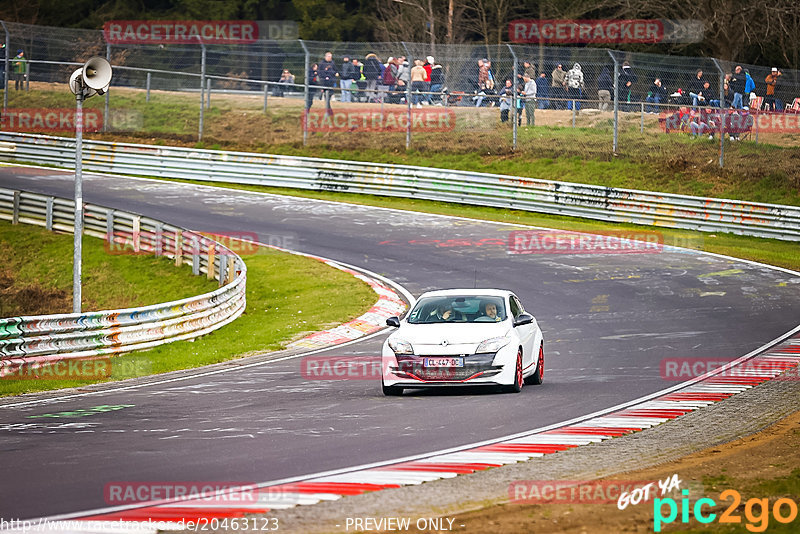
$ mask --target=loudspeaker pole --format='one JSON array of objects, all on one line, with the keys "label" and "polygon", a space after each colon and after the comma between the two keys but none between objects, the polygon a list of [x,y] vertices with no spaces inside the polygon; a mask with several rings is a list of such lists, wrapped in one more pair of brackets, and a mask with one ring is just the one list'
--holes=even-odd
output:
[{"label": "loudspeaker pole", "polygon": [[78,82],[80,90],[76,91],[76,115],[75,119],[76,133],[75,164],[74,203],[74,243],[73,266],[73,313],[81,313],[82,284],[81,282],[82,262],[83,205],[82,192],[82,139],[83,119],[82,115],[83,99],[83,84],[80,79]]}]

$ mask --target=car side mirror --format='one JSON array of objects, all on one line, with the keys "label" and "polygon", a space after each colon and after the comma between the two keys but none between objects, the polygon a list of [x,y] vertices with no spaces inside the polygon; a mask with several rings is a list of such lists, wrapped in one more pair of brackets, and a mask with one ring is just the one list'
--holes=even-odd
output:
[{"label": "car side mirror", "polygon": [[532,323],[534,319],[532,315],[526,313],[522,313],[514,319],[513,323],[515,327],[530,324]]},{"label": "car side mirror", "polygon": [[398,328],[400,327],[400,321],[398,317],[390,317],[386,319],[386,325],[391,327]]}]

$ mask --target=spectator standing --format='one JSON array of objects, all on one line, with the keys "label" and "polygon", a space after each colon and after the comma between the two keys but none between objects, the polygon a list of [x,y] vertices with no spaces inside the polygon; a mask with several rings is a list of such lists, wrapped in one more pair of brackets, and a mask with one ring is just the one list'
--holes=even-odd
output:
[{"label": "spectator standing", "polygon": [[429,102],[433,104],[440,105],[442,104],[442,99],[440,95],[436,94],[441,92],[444,86],[445,80],[444,70],[441,64],[434,63],[431,69],[430,80],[430,89]]},{"label": "spectator standing", "polygon": [[508,122],[509,118],[509,112],[511,108],[512,93],[514,89],[511,80],[507,79],[504,86],[498,93],[501,123]]},{"label": "spectator standing", "polygon": [[24,84],[27,68],[27,60],[22,49],[19,49],[16,56],[12,60],[13,73],[13,78],[15,82],[15,90],[24,89]]},{"label": "spectator standing", "polygon": [[551,74],[551,86],[550,97],[557,100],[554,101],[552,105],[553,109],[565,109],[566,105],[564,100],[566,96],[565,85],[566,72],[562,69],[562,64],[558,64]]},{"label": "spectator standing", "polygon": [[315,94],[317,90],[316,86],[319,84],[318,71],[318,64],[314,63],[309,67],[309,71],[307,72],[307,76],[309,88],[306,101],[306,110],[310,109],[312,105]]},{"label": "spectator standing", "polygon": [[352,95],[351,88],[354,81],[356,81],[355,73],[355,69],[348,56],[344,56],[342,60],[342,64],[340,80],[341,96],[341,102],[352,102]]},{"label": "spectator standing", "polygon": [[366,92],[368,97],[374,102],[378,102],[376,90],[378,82],[381,78],[382,71],[381,66],[381,62],[377,55],[372,52],[365,57],[365,59],[362,71],[366,82]]},{"label": "spectator standing", "polygon": [[[637,80],[637,76],[631,67],[628,61],[624,61],[621,71],[619,74],[618,88],[620,93],[617,98],[621,97],[622,102],[630,103],[636,101],[633,87]],[[630,106],[625,106],[626,111],[630,111]]]},{"label": "spectator standing", "polygon": [[775,67],[773,67],[770,74],[765,79],[767,88],[764,102],[766,110],[776,111],[776,101],[775,92],[779,77],[782,76],[782,72]]},{"label": "spectator standing", "polygon": [[535,81],[536,79],[536,72],[535,65],[526,59],[527,60],[523,60],[522,71],[517,75],[519,83],[525,83],[523,79],[527,74],[530,78]]},{"label": "spectator standing", "polygon": [[416,105],[418,108],[421,107],[421,101],[425,99],[424,93],[426,89],[426,84],[425,80],[426,76],[426,71],[421,60],[415,60],[412,68],[410,74],[412,97],[412,105]]},{"label": "spectator standing", "polygon": [[736,109],[740,109],[744,107],[743,102],[743,96],[745,92],[746,81],[747,81],[741,65],[737,65],[734,70],[729,81],[729,91],[732,91],[733,95],[732,103],[732,107]]},{"label": "spectator standing", "polygon": [[278,82],[279,85],[275,86],[273,94],[278,97],[283,97],[286,91],[288,91],[295,83],[295,77],[288,69],[284,69],[280,78]]},{"label": "spectator standing", "polygon": [[391,92],[394,90],[397,83],[397,79],[398,67],[395,58],[389,57],[388,61],[382,74],[381,84],[378,97],[380,102],[387,100],[387,93],[390,95],[388,101],[391,103],[393,99]]},{"label": "spectator standing", "polygon": [[[653,104],[657,104],[666,103],[668,96],[666,88],[664,87],[660,78],[655,78],[653,83],[646,98],[646,102]],[[658,113],[662,109],[658,106],[649,106],[649,113]]]},{"label": "spectator standing", "polygon": [[337,79],[341,77],[332,57],[332,53],[330,51],[325,53],[324,60],[320,62],[318,75],[322,86],[326,88],[323,91],[326,108],[330,114],[332,113],[331,104],[331,99],[333,95],[333,88],[337,86]]},{"label": "spectator standing", "polygon": [[[427,56],[423,66],[426,72],[426,76],[425,85],[426,83],[425,91],[429,93],[431,90],[431,75],[432,69],[435,63],[435,60],[433,56]],[[431,102],[431,95],[427,94],[423,100],[423,103],[430,104]]]},{"label": "spectator standing", "polygon": [[362,66],[358,59],[354,58],[352,59],[353,77],[355,87],[351,90],[355,95],[355,100],[360,102],[365,97],[364,91],[366,83],[363,73]]},{"label": "spectator standing", "polygon": [[757,96],[756,93],[756,84],[746,68],[744,71],[745,75],[745,94],[749,95],[748,107],[752,104],[753,100],[755,100]]},{"label": "spectator standing", "polygon": [[547,99],[549,95],[550,89],[550,85],[548,81],[544,72],[542,72],[536,80],[537,91],[538,107],[540,109],[547,109],[549,105],[549,101]]},{"label": "spectator standing", "polygon": [[599,111],[608,111],[611,103],[611,96],[613,89],[613,80],[609,69],[606,65],[602,70],[600,75],[598,78],[598,87]]},{"label": "spectator standing", "polygon": [[534,78],[533,80],[527,73],[523,75],[524,86],[522,92],[524,97],[526,120],[526,126],[535,126],[535,113],[537,94],[537,82]]},{"label": "spectator standing", "polygon": [[565,81],[567,88],[569,101],[567,103],[567,109],[572,110],[574,104],[576,111],[580,109],[580,102],[576,101],[582,98],[582,94],[584,87],[584,76],[580,64],[576,62],[570,70],[566,73]]}]

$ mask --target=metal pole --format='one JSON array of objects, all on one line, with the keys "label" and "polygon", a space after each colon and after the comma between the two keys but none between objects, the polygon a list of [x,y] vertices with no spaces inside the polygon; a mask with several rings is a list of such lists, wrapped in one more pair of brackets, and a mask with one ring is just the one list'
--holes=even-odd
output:
[{"label": "metal pole", "polygon": [[80,313],[82,300],[81,289],[82,236],[83,228],[82,167],[82,139],[83,119],[82,115],[83,93],[83,83],[78,77],[78,90],[76,96],[76,116],[75,120],[76,130],[75,161],[74,206],[74,240],[73,263],[73,313]]},{"label": "metal pole", "polygon": [[310,109],[309,102],[309,80],[310,58],[309,52],[303,40],[302,39],[298,39],[304,51],[305,55],[304,87],[304,100],[303,125],[303,145],[307,146],[308,126],[308,113]]},{"label": "metal pole", "polygon": [[268,90],[269,86],[267,82],[265,82],[264,85],[264,101],[263,110],[266,114],[267,108]]},{"label": "metal pole", "polygon": [[[104,96],[104,110],[102,131],[107,132],[108,119],[109,115],[109,90],[106,90]],[[111,54],[111,45],[107,43],[106,48],[106,59],[110,64]]]},{"label": "metal pole", "polygon": [[10,34],[4,21],[0,21],[5,33],[5,41],[4,74],[4,87],[3,110],[3,116],[5,116],[8,105],[9,71],[10,59],[9,55],[11,43],[10,42]]},{"label": "metal pole", "polygon": [[725,113],[723,108],[725,100],[724,99],[724,71],[716,58],[711,58],[719,72],[719,124],[720,144],[719,167],[723,169],[724,163],[724,130],[726,119]]},{"label": "metal pole", "polygon": [[572,128],[575,128],[576,122],[576,103],[574,98],[572,101]]},{"label": "metal pole", "polygon": [[150,99],[151,78],[151,73],[148,71],[146,74],[146,103],[149,103]]},{"label": "metal pole", "polygon": [[25,92],[29,92],[30,88],[29,89],[30,75],[30,65],[32,64],[28,60],[25,64]]},{"label": "metal pole", "polygon": [[[409,76],[409,81],[406,86],[407,114],[406,139],[406,150],[410,149],[411,137],[411,85],[410,74]],[[405,42],[401,42],[402,45],[406,53],[408,65],[410,70],[413,58]]]},{"label": "metal pole", "polygon": [[204,93],[206,69],[206,46],[198,35],[198,40],[202,48],[201,67],[200,85],[201,93],[201,101],[199,123],[198,141],[202,140],[204,121],[204,107],[205,93]]},{"label": "metal pole", "polygon": [[619,92],[618,94],[619,74],[619,63],[611,51],[607,51],[614,62],[614,77],[613,88],[614,92],[613,96],[614,108],[614,118],[613,141],[613,153],[617,153],[618,147],[618,127],[619,123],[618,118],[618,113],[619,105],[618,100]]},{"label": "metal pole", "polygon": [[644,129],[644,102],[640,102],[641,113],[640,128],[640,133],[643,133]]},{"label": "metal pole", "polygon": [[206,109],[210,110],[211,104],[211,82],[213,81],[209,77],[206,81]]},{"label": "metal pole", "polygon": [[511,45],[507,43],[507,46],[513,58],[513,70],[512,93],[512,97],[511,101],[512,105],[512,118],[513,122],[512,127],[512,150],[516,150],[517,146],[517,119],[518,121],[517,112],[517,89],[518,63],[517,57]]}]

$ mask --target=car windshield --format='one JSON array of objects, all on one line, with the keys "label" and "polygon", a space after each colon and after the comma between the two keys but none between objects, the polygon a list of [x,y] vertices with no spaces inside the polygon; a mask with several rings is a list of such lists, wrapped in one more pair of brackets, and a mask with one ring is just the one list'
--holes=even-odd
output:
[{"label": "car windshield", "polygon": [[498,322],[506,319],[506,310],[503,297],[494,296],[434,296],[421,298],[409,314],[407,321],[411,324],[445,323],[456,322]]}]

